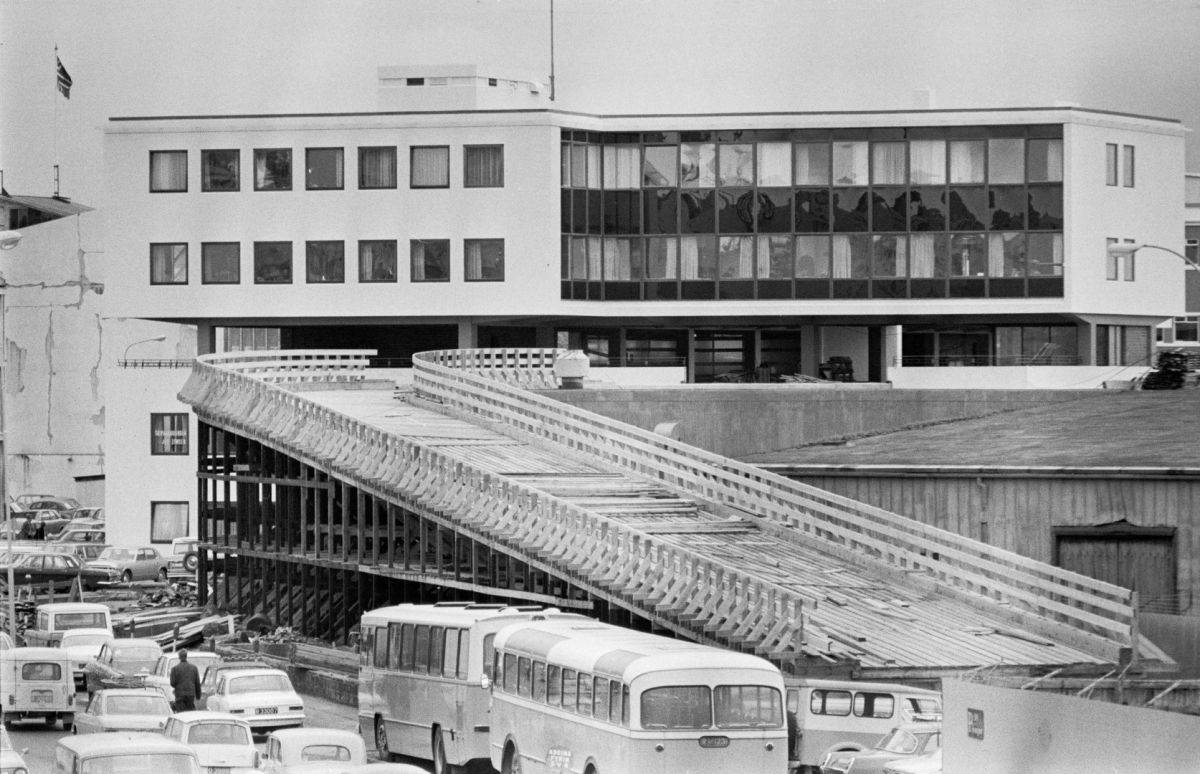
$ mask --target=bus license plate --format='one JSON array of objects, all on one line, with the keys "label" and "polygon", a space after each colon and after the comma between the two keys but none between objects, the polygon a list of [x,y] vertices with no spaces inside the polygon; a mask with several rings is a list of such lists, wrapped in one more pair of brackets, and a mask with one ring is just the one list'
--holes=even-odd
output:
[{"label": "bus license plate", "polygon": [[261,707],[256,709],[256,714],[262,715],[265,714],[278,714],[278,708],[274,707]]},{"label": "bus license plate", "polygon": [[35,690],[31,692],[31,703],[48,704],[53,701],[53,695],[51,691],[45,690]]},{"label": "bus license plate", "polygon": [[700,747],[708,749],[715,748],[723,748],[728,747],[730,743],[730,738],[723,736],[703,736],[698,739]]}]

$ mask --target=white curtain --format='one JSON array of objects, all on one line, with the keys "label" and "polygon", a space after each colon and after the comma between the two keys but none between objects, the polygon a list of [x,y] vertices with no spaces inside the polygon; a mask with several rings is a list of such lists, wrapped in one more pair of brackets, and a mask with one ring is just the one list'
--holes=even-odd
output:
[{"label": "white curtain", "polygon": [[449,187],[449,149],[445,147],[413,147],[411,151],[412,175],[412,185],[422,187]]},{"label": "white curtain", "polygon": [[580,280],[585,280],[588,278],[587,273],[587,255],[586,238],[582,237],[572,237],[570,240],[570,256],[571,270],[570,275],[571,279]]},{"label": "white curtain", "polygon": [[601,246],[601,241],[599,237],[588,237],[587,242],[588,272],[589,279],[598,280],[602,279],[601,269],[602,253]]},{"label": "white curtain", "polygon": [[[1046,164],[1044,182],[1061,182],[1063,178],[1063,145],[1062,140],[1044,140],[1046,155]],[[1127,165],[1126,176],[1132,175],[1132,158],[1126,158]],[[1128,153],[1132,153],[1131,146],[1126,146]]]},{"label": "white curtain", "polygon": [[571,146],[570,185],[574,188],[587,188],[587,146],[579,144]]},{"label": "white curtain", "polygon": [[587,185],[588,189],[600,189],[602,184],[600,146],[596,145],[586,145],[586,166],[587,171],[586,175]]},{"label": "white curtain", "polygon": [[392,147],[380,147],[378,148],[361,148],[359,158],[359,173],[361,186],[367,188],[396,188],[396,149]]},{"label": "white curtain", "polygon": [[832,262],[833,269],[832,274],[834,278],[848,278],[852,276],[851,267],[851,247],[848,235],[834,235],[833,239]]},{"label": "white curtain", "polygon": [[925,234],[915,234],[910,237],[910,276],[916,278],[931,278],[935,276],[936,236]]},{"label": "white curtain", "polygon": [[876,142],[871,145],[872,157],[872,176],[874,184],[901,185],[907,181],[906,166],[906,142]]},{"label": "white curtain", "polygon": [[647,240],[647,279],[676,279],[678,275],[677,243],[674,237],[652,238]]},{"label": "white curtain", "polygon": [[984,179],[984,141],[955,141],[950,143],[950,183],[982,183]]},{"label": "white curtain", "polygon": [[794,180],[796,185],[829,185],[830,175],[830,152],[828,143],[797,143],[794,147]]},{"label": "white curtain", "polygon": [[907,269],[906,262],[906,238],[902,236],[875,236],[873,245],[874,255],[872,274],[877,277],[905,277]]},{"label": "white curtain", "polygon": [[630,239],[606,238],[604,242],[604,280],[632,280]]},{"label": "white curtain", "polygon": [[1005,242],[1004,235],[1000,234],[990,234],[988,237],[988,268],[987,272],[989,277],[1001,277],[1005,276]]},{"label": "white curtain", "polygon": [[466,185],[474,187],[501,187],[503,183],[503,146],[469,146],[465,148],[464,156]]},{"label": "white curtain", "polygon": [[697,237],[683,237],[680,241],[680,275],[682,279],[699,279],[699,246]]},{"label": "white curtain", "polygon": [[187,189],[187,155],[185,150],[180,152],[155,152],[151,154],[151,191],[182,191]]},{"label": "white curtain", "polygon": [[864,142],[833,142],[833,185],[866,185],[868,181],[868,144]]},{"label": "white curtain", "polygon": [[911,179],[911,183],[921,185],[928,184],[933,185],[946,183],[946,144],[944,140],[914,140],[909,143]]},{"label": "white curtain", "polygon": [[613,145],[603,147],[603,160],[604,186],[605,190],[636,189],[640,187],[641,177],[641,152],[638,146]]},{"label": "white curtain", "polygon": [[752,237],[720,237],[719,274],[722,279],[748,279],[754,277],[754,254],[753,249],[754,243]]},{"label": "white curtain", "polygon": [[791,185],[791,144],[784,142],[772,142],[757,144],[757,181],[759,186],[778,186],[785,187]]}]

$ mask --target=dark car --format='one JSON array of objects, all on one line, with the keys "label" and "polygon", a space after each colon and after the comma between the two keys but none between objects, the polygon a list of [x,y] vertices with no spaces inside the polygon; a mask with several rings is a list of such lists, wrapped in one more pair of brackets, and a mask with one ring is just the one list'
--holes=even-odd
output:
[{"label": "dark car", "polygon": [[[108,573],[89,568],[73,555],[61,553],[38,552],[20,555],[13,564],[14,582],[18,585],[31,585],[37,587],[52,587],[57,590],[70,590],[78,576],[84,590],[96,590],[99,583],[108,581]],[[5,581],[5,577],[0,576],[0,582]]]},{"label": "dark car", "polygon": [[14,509],[13,516],[29,520],[25,527],[28,538],[44,539],[57,535],[72,519],[80,503],[70,498],[44,497],[40,499],[27,500],[25,506]]}]

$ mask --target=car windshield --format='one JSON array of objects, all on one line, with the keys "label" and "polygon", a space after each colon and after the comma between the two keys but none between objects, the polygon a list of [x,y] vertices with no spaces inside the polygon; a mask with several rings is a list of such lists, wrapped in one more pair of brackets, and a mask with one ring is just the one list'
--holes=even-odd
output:
[{"label": "car windshield", "polygon": [[188,542],[186,543],[177,543],[173,545],[172,553],[176,555],[185,555],[194,550],[196,543],[192,542]]},{"label": "car windshield", "polygon": [[131,560],[137,557],[133,549],[117,548],[108,548],[100,553],[98,560],[118,561]]},{"label": "car windshield", "polygon": [[192,744],[251,745],[252,741],[248,729],[244,727],[233,723],[217,722],[208,722],[192,726],[187,737],[187,743]]},{"label": "car windshield", "polygon": [[63,647],[71,647],[100,646],[111,639],[107,634],[99,633],[68,633],[63,634],[61,645]]},{"label": "car windshield", "polygon": [[86,759],[79,770],[79,774],[197,774],[198,766],[194,756],[181,753],[132,753]]},{"label": "car windshield", "polygon": [[170,707],[165,698],[160,695],[120,695],[108,697],[105,707],[106,715],[157,715],[166,716],[171,714]]},{"label": "car windshield", "polygon": [[114,666],[126,672],[149,671],[153,670],[162,651],[156,647],[141,646],[139,647],[114,648],[112,661]]},{"label": "car windshield", "polygon": [[238,694],[258,692],[291,691],[292,687],[286,675],[267,675],[254,675],[232,678],[229,683],[228,694]]},{"label": "car windshield", "polygon": [[896,727],[876,745],[877,749],[899,754],[909,755],[922,751],[923,746],[926,752],[931,751],[939,746],[940,734],[936,732],[917,734]]}]

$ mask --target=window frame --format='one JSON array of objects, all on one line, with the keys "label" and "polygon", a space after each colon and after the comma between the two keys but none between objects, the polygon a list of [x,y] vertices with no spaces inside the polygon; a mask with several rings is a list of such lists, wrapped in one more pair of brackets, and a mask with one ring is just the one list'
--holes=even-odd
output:
[{"label": "window frame", "polygon": [[[253,191],[258,192],[266,192],[289,191],[293,190],[295,174],[294,148],[289,147],[274,147],[270,148],[253,148],[252,153],[252,161]],[[260,186],[257,171],[258,159],[260,154],[284,152],[288,153],[288,162],[289,166],[287,186],[280,186],[264,187]]]},{"label": "window frame", "polygon": [[[345,284],[345,244],[344,240],[305,240],[305,284]],[[341,245],[341,269],[340,276],[335,279],[314,279],[311,250],[314,245]]]},{"label": "window frame", "polygon": [[[295,279],[294,250],[292,241],[281,241],[267,240],[252,242],[253,252],[253,277],[255,285],[288,285],[293,284]],[[266,250],[268,246],[277,246],[286,244],[288,256],[287,280],[266,280],[260,279],[259,256],[260,247]]]},{"label": "window frame", "polygon": [[[394,284],[398,282],[398,241],[394,239],[361,239],[357,241],[356,261],[358,272],[358,283],[363,284]],[[363,248],[365,244],[382,244],[389,243],[393,245],[392,258],[392,277],[383,279],[367,278],[363,272]]]},{"label": "window frame", "polygon": [[[201,242],[201,285],[235,285],[240,284],[241,269],[240,252],[241,242]],[[236,278],[230,281],[216,281],[207,279],[205,247],[227,246],[231,245],[237,247],[236,256]]]},{"label": "window frame", "polygon": [[[150,242],[150,286],[176,286],[189,284],[189,269],[188,242]],[[156,281],[155,276],[155,248],[173,248],[183,246],[182,260],[183,264],[183,281]],[[174,254],[169,254],[168,258],[172,259],[173,264]],[[175,272],[171,271],[169,275],[173,276]]]},{"label": "window frame", "polygon": [[[190,452],[190,429],[189,416],[187,412],[150,412],[150,456],[188,456]],[[156,450],[156,440],[157,422],[168,417],[182,418],[184,439],[182,451],[162,451]],[[162,429],[163,434],[172,429],[164,425]],[[168,448],[164,440],[163,449]]]},{"label": "window frame", "polygon": [[[463,188],[503,188],[505,184],[504,145],[499,143],[491,144],[471,144],[463,146]],[[500,154],[499,183],[471,183],[470,178],[471,167],[468,156],[471,151],[487,150],[498,149]]]},{"label": "window frame", "polygon": [[[468,238],[463,240],[463,254],[464,282],[504,282],[506,265],[505,244],[505,238]],[[487,277],[481,276],[472,278],[470,268],[470,249],[473,244],[483,244],[486,243],[498,243],[500,247],[500,277]]]},{"label": "window frame", "polygon": [[[171,150],[163,149],[161,150],[149,150],[149,172],[148,189],[149,193],[187,193],[189,184],[188,175],[188,163],[187,159],[188,151],[185,149],[175,149]],[[184,167],[183,184],[183,188],[170,188],[156,189],[154,178],[154,158],[159,155],[168,156],[179,155],[182,154]]]},{"label": "window frame", "polygon": [[1119,170],[1120,162],[1120,155],[1119,144],[1115,143],[1105,143],[1105,182],[1106,186],[1114,187],[1117,186],[1120,178]]},{"label": "window frame", "polygon": [[[214,148],[200,150],[201,158],[200,178],[201,186],[201,192],[239,192],[241,176],[240,153],[240,148]],[[232,188],[212,188],[206,182],[206,176],[207,162],[210,155],[217,153],[233,153],[235,161],[234,184]]]},{"label": "window frame", "polygon": [[[150,525],[149,542],[152,544],[170,544],[175,537],[189,537],[191,521],[190,505],[187,501],[169,500],[152,500],[150,503]],[[155,539],[155,527],[156,507],[160,505],[166,505],[183,506],[184,517],[183,526],[183,534],[163,539]]]},{"label": "window frame", "polygon": [[[411,283],[447,283],[451,281],[452,266],[451,247],[449,239],[410,239],[410,275],[409,279]],[[416,266],[418,258],[416,253],[418,247],[422,247],[422,260],[424,260],[424,248],[431,243],[445,244],[445,277],[430,279],[426,276],[420,279],[417,278]],[[422,270],[421,274],[428,274]]]},{"label": "window frame", "polygon": [[[409,157],[410,166],[409,173],[409,188],[417,190],[437,190],[450,188],[450,145],[414,145],[409,148],[410,152]],[[445,184],[417,184],[414,177],[417,168],[414,163],[414,159],[417,152],[427,150],[440,150],[445,150]]]},{"label": "window frame", "polygon": [[1121,151],[1121,186],[1127,188],[1135,188],[1135,174],[1136,148],[1132,145],[1123,145]]},{"label": "window frame", "polygon": [[[321,146],[319,147],[305,147],[305,191],[320,191],[345,190],[345,146]],[[340,153],[340,164],[341,168],[336,185],[332,186],[314,186],[311,180],[310,155],[314,152],[335,152]]]},{"label": "window frame", "polygon": [[[398,155],[396,146],[381,145],[377,146],[358,146],[358,168],[357,172],[358,186],[359,190],[395,190],[398,186]],[[363,162],[364,152],[373,151],[387,151],[391,150],[391,175],[392,181],[391,185],[368,185],[364,184],[363,172],[365,167]]]}]

